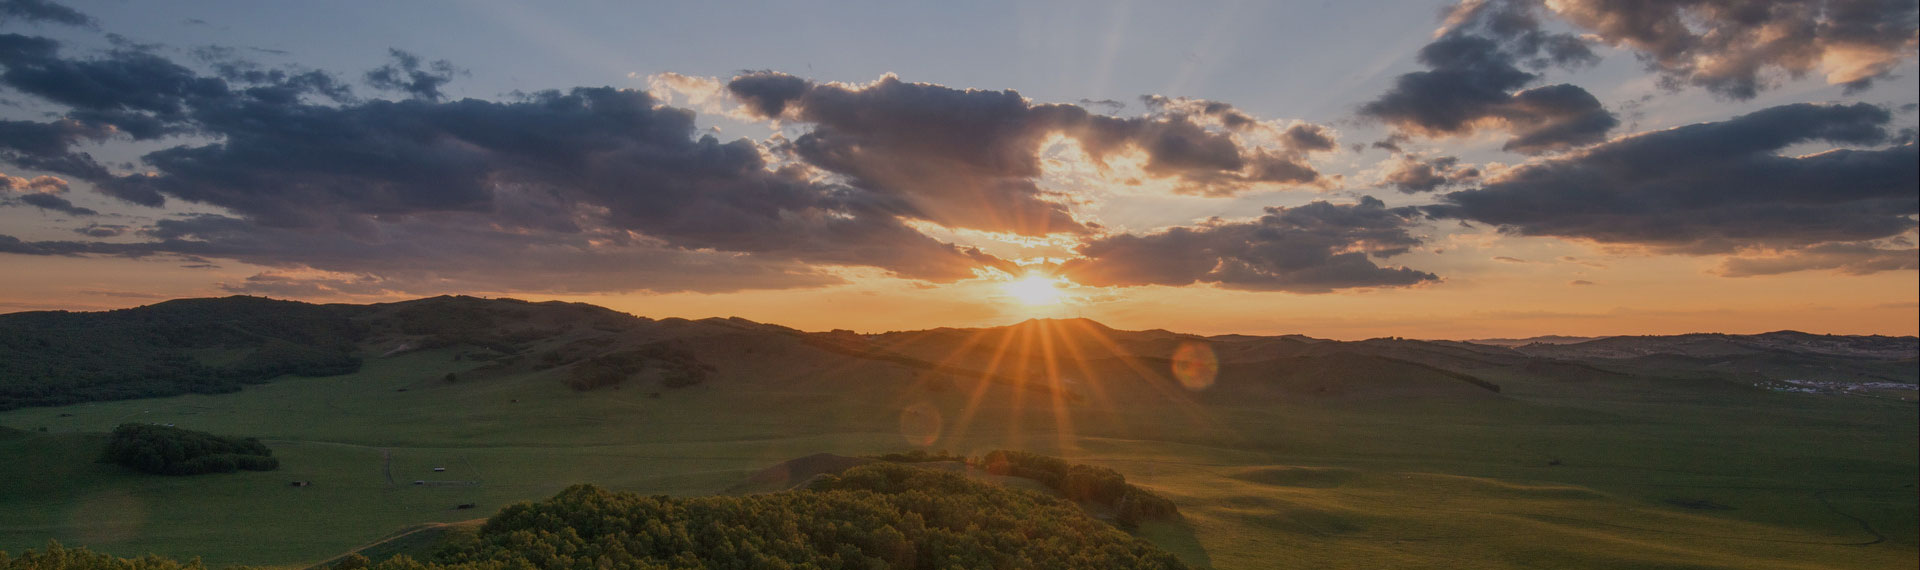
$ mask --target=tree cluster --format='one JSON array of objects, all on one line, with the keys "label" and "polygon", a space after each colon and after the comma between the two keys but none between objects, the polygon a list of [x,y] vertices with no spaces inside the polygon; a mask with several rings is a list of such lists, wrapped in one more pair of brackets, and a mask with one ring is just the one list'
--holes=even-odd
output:
[{"label": "tree cluster", "polygon": [[[369,565],[365,557],[343,557],[341,568],[370,568],[374,570],[637,569],[787,569],[874,568],[939,570],[963,568],[1041,568],[1071,570],[1185,569],[1183,562],[1147,542],[1093,519],[1069,501],[975,481],[950,472],[884,462],[857,466],[836,476],[824,476],[802,489],[761,495],[676,498],[614,492],[588,485],[572,486],[547,501],[510,505],[489,519],[477,533],[446,544],[427,561],[400,556]],[[184,564],[162,558],[122,559],[52,544],[45,552],[30,551],[13,560],[0,552],[0,570],[200,570],[198,561]]]},{"label": "tree cluster", "polygon": [[277,469],[279,464],[269,448],[254,438],[234,439],[197,431],[151,424],[127,423],[116,428],[103,454],[103,460],[148,473],[168,475],[190,475],[207,473],[234,472],[241,470],[265,471]]},{"label": "tree cluster", "polygon": [[1032,479],[1057,491],[1072,501],[1104,505],[1115,509],[1115,520],[1129,529],[1144,521],[1178,516],[1177,509],[1171,501],[1126,482],[1124,476],[1109,468],[1079,464],[1070,464],[1058,458],[1014,450],[994,450],[976,462],[992,474]]},{"label": "tree cluster", "polygon": [[197,559],[184,563],[155,555],[129,559],[116,557],[109,554],[94,552],[84,547],[68,549],[57,542],[50,541],[44,550],[27,549],[18,557],[10,556],[6,551],[0,551],[0,570],[205,570],[205,566]]},{"label": "tree cluster", "polygon": [[508,506],[481,528],[475,541],[443,550],[432,565],[410,565],[405,561],[388,561],[375,568],[475,568],[527,566],[543,568],[890,568],[909,569],[990,568],[1127,569],[1183,567],[1177,558],[1088,516],[1070,502],[976,482],[956,474],[878,462],[814,481],[807,489],[762,495],[674,498],[611,492],[591,486],[575,486],[548,501]]}]

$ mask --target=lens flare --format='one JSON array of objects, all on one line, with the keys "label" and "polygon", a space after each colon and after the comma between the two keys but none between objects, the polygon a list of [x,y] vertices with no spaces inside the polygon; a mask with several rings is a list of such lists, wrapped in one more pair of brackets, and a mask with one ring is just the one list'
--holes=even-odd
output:
[{"label": "lens flare", "polygon": [[1172,357],[1171,370],[1174,377],[1186,388],[1193,391],[1205,390],[1215,382],[1219,369],[1217,357],[1208,344],[1199,342],[1186,342],[1177,347]]},{"label": "lens flare", "polygon": [[938,441],[942,433],[943,419],[939,410],[931,404],[923,403],[916,403],[902,410],[899,420],[901,435],[909,444],[920,447],[927,447]]}]

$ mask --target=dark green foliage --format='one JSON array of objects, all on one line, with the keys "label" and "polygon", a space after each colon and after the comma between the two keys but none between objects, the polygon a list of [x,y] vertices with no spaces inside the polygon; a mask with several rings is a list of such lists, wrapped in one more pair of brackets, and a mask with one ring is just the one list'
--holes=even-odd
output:
[{"label": "dark green foliage", "polygon": [[1142,521],[1178,516],[1177,508],[1170,501],[1153,493],[1127,483],[1121,474],[1109,468],[1079,464],[1070,464],[1057,458],[1014,450],[995,450],[987,454],[979,463],[992,474],[1027,478],[1040,482],[1074,501],[1104,505],[1115,508],[1115,521],[1130,529]]},{"label": "dark green foliage", "polygon": [[[646,320],[588,305],[552,302],[534,303],[511,299],[487,299],[465,296],[440,296],[394,304],[391,313],[377,323],[380,331],[411,336],[412,351],[459,346],[480,347],[504,355],[518,354],[529,343],[561,334],[566,327],[559,323],[581,323],[599,330],[614,332],[629,330]],[[532,324],[540,316],[549,321],[544,325]]]},{"label": "dark green foliage", "polygon": [[471,297],[442,296],[418,300],[401,306],[393,314],[399,330],[407,335],[430,335],[452,337],[470,334],[474,331],[493,329],[497,321],[504,319],[524,318],[524,314],[514,314],[484,300]]},{"label": "dark green foliage", "polygon": [[1076,464],[1068,467],[1060,485],[1059,489],[1067,498],[1077,501],[1114,505],[1127,493],[1129,486],[1122,475],[1110,468]]},{"label": "dark green foliage", "polygon": [[264,471],[278,469],[278,461],[264,444],[253,438],[238,439],[226,438],[203,432],[150,424],[128,423],[116,428],[103,455],[103,460],[148,473],[168,475],[187,475],[245,470]]},{"label": "dark green foliage", "polygon": [[[286,374],[325,376],[355,372],[361,361],[352,354],[363,333],[349,318],[347,308],[238,296],[229,298],[177,300],[139,308],[89,313],[49,311],[0,315],[0,410],[29,406],[61,405],[91,401],[165,396],[186,393],[224,393]],[[206,362],[194,355],[209,353],[234,354],[230,362]]]},{"label": "dark green foliage", "polygon": [[1123,495],[1116,504],[1115,520],[1124,528],[1135,528],[1139,523],[1151,520],[1174,518],[1178,516],[1178,510],[1172,502],[1155,494],[1131,485],[1127,485]]},{"label": "dark green foliage", "polygon": [[153,555],[131,559],[123,559],[106,554],[93,552],[84,547],[76,548],[65,548],[57,542],[50,542],[44,550],[27,550],[18,557],[11,557],[4,551],[0,551],[0,570],[204,570],[205,566],[197,559],[184,563]]},{"label": "dark green foliage", "polygon": [[[976,482],[954,473],[877,462],[820,479],[807,489],[760,495],[678,498],[612,492],[591,486],[573,486],[546,502],[513,504],[495,515],[473,537],[449,542],[428,562],[400,556],[367,567],[364,557],[346,556],[334,568],[370,567],[376,570],[485,570],[515,568],[571,569],[836,568],[946,569],[950,568],[1063,569],[1183,569],[1181,561],[1147,542],[1091,518],[1069,502]],[[44,554],[30,552],[18,560],[0,555],[0,570],[181,570],[201,567],[152,557],[132,561],[54,545]]]},{"label": "dark green foliage", "polygon": [[[1070,504],[1029,493],[998,488],[945,472],[881,463],[853,468],[836,477],[824,477],[806,490],[739,497],[673,498],[611,492],[589,486],[576,486],[543,503],[508,506],[483,526],[474,544],[443,551],[439,564],[452,568],[476,568],[491,564],[545,568],[1055,568],[1068,569],[1183,568],[1174,557],[1089,517]],[[375,568],[400,568],[390,563]]]},{"label": "dark green foliage", "polygon": [[996,450],[988,453],[981,462],[989,472],[997,475],[1023,477],[1037,481],[1051,488],[1060,489],[1069,464],[1060,459],[1021,451],[1009,450]]},{"label": "dark green foliage", "polygon": [[686,387],[703,382],[714,368],[688,352],[663,342],[655,342],[634,349],[595,356],[576,363],[570,368],[566,384],[575,390],[582,391],[619,384],[632,376],[650,368],[658,369],[661,374],[661,385],[670,388]]}]

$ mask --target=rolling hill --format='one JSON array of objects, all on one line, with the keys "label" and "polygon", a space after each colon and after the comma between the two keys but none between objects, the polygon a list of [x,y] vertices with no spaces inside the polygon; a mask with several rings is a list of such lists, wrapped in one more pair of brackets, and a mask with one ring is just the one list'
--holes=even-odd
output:
[{"label": "rolling hill", "polygon": [[[697,497],[724,491],[777,464],[819,453],[858,457],[914,449],[979,456],[995,449],[1029,450],[1115,471],[1179,506],[1180,521],[1143,523],[1135,533],[1198,568],[1266,568],[1283,559],[1304,567],[1457,566],[1494,568],[1735,567],[1866,568],[1909,566],[1920,560],[1913,481],[1920,473],[1911,365],[1916,339],[1750,339],[1733,335],[1608,339],[1546,348],[1387,338],[1347,342],[1297,336],[1191,335],[1165,331],[1122,331],[1084,320],[1033,320],[1002,327],[878,333],[810,332],[740,319],[647,319],[587,305],[450,296],[374,305],[314,305],[237,297],[176,301],[121,312],[0,314],[13,394],[37,394],[0,415],[0,493],[0,549],[17,552],[54,539],[119,555],[203,556],[209,563],[304,567],[406,530],[470,520],[583,483],[647,495]],[[281,470],[160,479],[94,461],[113,427],[144,421],[264,441],[281,461]],[[1799,391],[1808,370],[1830,370],[1836,383],[1862,372],[1896,386],[1875,391]],[[267,373],[280,342],[316,349],[342,366]],[[233,383],[154,382],[182,369]],[[145,358],[182,364],[143,375]]]}]

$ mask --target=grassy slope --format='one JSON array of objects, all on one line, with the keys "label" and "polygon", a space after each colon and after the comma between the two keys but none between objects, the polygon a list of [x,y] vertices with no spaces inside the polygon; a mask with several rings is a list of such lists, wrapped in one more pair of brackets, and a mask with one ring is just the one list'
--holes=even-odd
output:
[{"label": "grassy slope", "polygon": [[[965,413],[977,385],[963,379],[937,393],[900,365],[819,360],[763,371],[746,362],[705,384],[648,398],[651,387],[571,393],[549,372],[490,378],[444,349],[369,361],[359,374],[327,378],[290,378],[235,394],[100,403],[0,413],[0,425],[52,432],[0,439],[0,467],[0,549],[34,548],[50,538],[124,555],[204,556],[210,564],[261,563],[302,567],[416,524],[472,519],[513,501],[544,498],[577,481],[649,493],[694,494],[718,491],[769,464],[819,451],[853,454],[903,449],[901,409],[937,410],[942,422],[936,447],[970,454],[1012,446],[1110,466],[1179,503],[1185,522],[1150,525],[1141,532],[1198,565],[1223,568],[1433,566],[1503,568],[1718,567],[1907,568],[1916,564],[1916,432],[1913,404],[1743,390],[1709,382],[1652,389],[1642,381],[1570,384],[1499,371],[1474,372],[1503,386],[1502,398],[1487,400],[1286,400],[1273,404],[1192,406],[1165,387],[1113,381],[1080,403],[1062,402],[1072,419],[1062,423],[1046,393],[987,385],[977,413]],[[146,477],[92,462],[105,431],[121,421],[150,421],[268,440],[284,463],[281,471],[182,478]],[[1725,504],[1730,510],[1693,510],[1668,503],[1674,499]],[[1858,547],[1873,536],[1834,509],[1865,520],[1887,541]],[[480,481],[474,486],[413,486],[414,479]],[[455,385],[438,380],[449,371],[463,373]],[[289,480],[312,480],[313,487],[289,488]],[[471,501],[480,511],[451,509]]]}]

